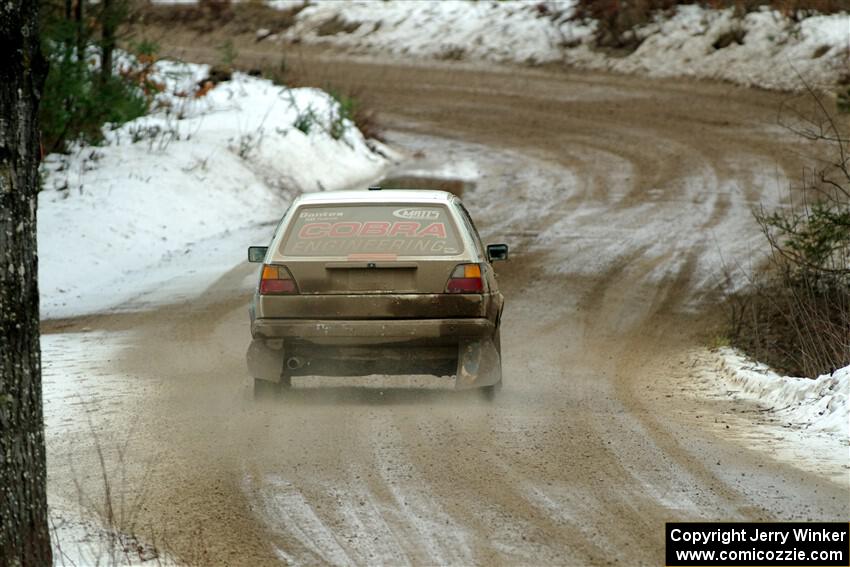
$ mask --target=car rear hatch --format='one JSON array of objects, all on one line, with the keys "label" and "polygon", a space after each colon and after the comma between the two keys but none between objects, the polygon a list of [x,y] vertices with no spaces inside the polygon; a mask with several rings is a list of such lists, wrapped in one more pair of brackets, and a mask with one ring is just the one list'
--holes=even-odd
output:
[{"label": "car rear hatch", "polygon": [[446,294],[446,285],[456,267],[464,261],[464,242],[446,205],[371,204],[315,205],[300,207],[287,228],[276,255],[289,271],[297,286],[298,296],[263,296],[264,316],[279,312],[274,306],[300,314],[283,316],[297,317],[308,308],[310,318],[428,318],[481,316],[482,296],[473,294]]}]

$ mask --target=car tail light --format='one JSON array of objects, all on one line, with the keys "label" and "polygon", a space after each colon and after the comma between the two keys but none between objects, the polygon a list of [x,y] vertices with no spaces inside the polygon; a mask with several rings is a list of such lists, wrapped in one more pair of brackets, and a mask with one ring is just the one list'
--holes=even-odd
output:
[{"label": "car tail light", "polygon": [[459,264],[453,271],[450,278],[447,283],[446,288],[446,293],[481,293],[484,289],[484,285],[482,277],[481,268],[479,264]]},{"label": "car tail light", "polygon": [[285,266],[273,265],[264,265],[259,287],[259,294],[264,295],[287,294],[298,294],[298,289],[296,283],[289,271]]}]

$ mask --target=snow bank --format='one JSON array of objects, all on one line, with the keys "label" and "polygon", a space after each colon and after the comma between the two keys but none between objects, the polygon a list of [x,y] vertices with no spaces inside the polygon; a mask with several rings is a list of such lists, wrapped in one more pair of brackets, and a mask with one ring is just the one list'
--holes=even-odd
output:
[{"label": "snow bank", "polygon": [[[318,2],[307,7],[298,14],[295,25],[285,35],[290,38],[297,37],[307,41],[329,41],[343,46],[382,50],[393,54],[447,59],[466,58],[518,62],[542,62],[560,59],[558,44],[562,40],[559,28],[550,19],[539,17],[534,4],[527,2],[470,2],[462,0],[449,0],[440,2],[395,0],[376,2],[367,0],[347,2]],[[341,32],[328,34],[338,27]]]},{"label": "snow bank", "polygon": [[846,441],[850,436],[850,410],[847,405],[850,394],[850,366],[840,369],[829,375],[823,375],[814,380],[810,379],[780,376],[764,365],[750,360],[734,349],[724,348],[720,350],[718,372],[732,385],[740,388],[735,396],[752,400],[772,409],[772,413],[783,421],[810,430],[836,434]]},{"label": "snow bank", "polygon": [[[810,17],[796,24],[775,10],[749,13],[743,18],[736,17],[732,9],[708,10],[695,6],[680,6],[671,19],[660,20],[641,29],[639,34],[646,39],[635,52],[621,59],[603,57],[586,47],[565,53],[566,61],[575,65],[662,77],[685,76],[726,80],[744,85],[783,90],[798,90],[802,88],[798,73],[809,83],[824,85],[833,84],[847,73],[850,56],[850,14]],[[731,43],[721,47],[724,36]]]},{"label": "snow bank", "polygon": [[517,63],[563,62],[578,67],[667,77],[686,76],[726,80],[746,85],[792,90],[801,88],[797,72],[813,83],[831,84],[845,74],[850,56],[850,14],[810,17],[796,23],[776,11],[766,10],[735,17],[732,9],[714,10],[685,5],[636,31],[644,41],[634,53],[624,56],[595,49],[593,36],[597,23],[572,21],[573,0],[543,2],[446,0],[439,2],[400,0],[358,0],[346,2],[313,2],[298,14],[295,23],[282,38],[317,43],[325,42],[361,51],[378,51],[400,56],[442,59],[461,59]]},{"label": "snow bank", "polygon": [[[337,120],[337,104],[328,94],[316,89],[288,89],[258,78],[237,74],[200,96],[195,94],[210,70],[205,66],[164,61],[157,63],[152,78],[165,86],[153,113],[106,132],[102,146],[78,146],[68,155],[47,155],[42,168],[44,187],[39,197],[39,263],[43,318],[66,317],[96,311],[121,302],[172,277],[201,267],[172,262],[163,273],[161,259],[190,252],[195,246],[208,246],[247,226],[277,221],[293,196],[306,191],[347,188],[375,180],[388,165],[386,149],[372,141],[368,143],[349,120]],[[227,242],[242,249],[258,242]]]}]

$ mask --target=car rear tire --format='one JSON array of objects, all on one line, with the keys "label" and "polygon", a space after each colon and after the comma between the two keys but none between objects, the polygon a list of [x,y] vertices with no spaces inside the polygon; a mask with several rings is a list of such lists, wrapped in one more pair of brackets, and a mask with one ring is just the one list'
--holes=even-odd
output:
[{"label": "car rear tire", "polygon": [[271,399],[279,395],[281,389],[280,384],[262,379],[255,378],[254,381],[253,394],[255,400]]},{"label": "car rear tire", "polygon": [[[483,387],[479,390],[482,396],[486,401],[494,401],[498,393],[502,388],[502,379],[498,383],[488,386]],[[493,342],[495,346],[496,350],[499,355],[499,363],[501,367],[500,330],[497,330],[493,338]]]},{"label": "car rear tire", "polygon": [[275,382],[254,378],[254,399],[269,399],[279,397],[285,391],[291,389],[291,377],[285,371],[281,376],[279,382]]},{"label": "car rear tire", "polygon": [[480,388],[480,394],[485,400],[489,402],[494,401],[498,393],[502,388],[502,381],[500,380],[499,382],[493,385],[487,386]]}]

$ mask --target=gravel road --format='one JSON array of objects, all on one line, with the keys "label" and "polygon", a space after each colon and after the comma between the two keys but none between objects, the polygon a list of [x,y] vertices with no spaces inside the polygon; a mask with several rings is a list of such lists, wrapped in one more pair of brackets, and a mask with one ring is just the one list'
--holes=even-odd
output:
[{"label": "gravel road", "polygon": [[[125,501],[118,527],[136,531],[194,565],[359,564],[540,565],[663,564],[665,520],[846,520],[850,515],[850,485],[779,461],[740,442],[724,424],[733,408],[687,395],[694,350],[707,343],[719,317],[712,302],[726,266],[745,262],[759,238],[748,209],[759,201],[774,202],[804,163],[792,138],[775,125],[781,96],[712,83],[655,80],[556,70],[390,62],[306,52],[299,57],[302,83],[358,89],[379,109],[390,142],[410,157],[400,168],[430,169],[447,162],[478,167],[479,176],[463,195],[487,240],[510,242],[514,259],[496,267],[507,301],[502,334],[505,387],[495,402],[435,389],[395,389],[389,381],[363,380],[367,388],[304,389],[286,400],[255,404],[243,363],[249,334],[246,308],[255,267],[222,265],[222,278],[199,299],[150,306],[142,297],[114,313],[46,324],[46,396],[57,390],[50,377],[64,372],[88,381],[100,394],[48,421],[51,494],[73,500],[102,493],[97,444],[105,457],[114,495],[143,494],[139,502]],[[76,336],[89,354],[62,348],[60,336]],[[187,59],[204,60],[211,50],[182,48]],[[259,48],[239,50],[243,58],[270,56]],[[97,353],[110,344],[108,360]]]}]

